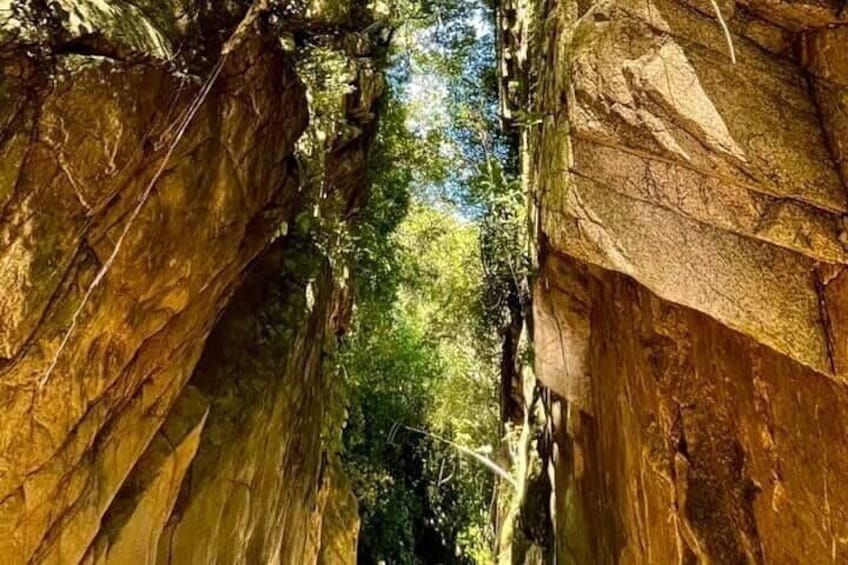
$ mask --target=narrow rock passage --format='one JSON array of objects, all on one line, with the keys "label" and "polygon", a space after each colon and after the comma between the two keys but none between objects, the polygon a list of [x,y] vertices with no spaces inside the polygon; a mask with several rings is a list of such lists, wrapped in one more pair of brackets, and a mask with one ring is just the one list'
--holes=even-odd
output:
[{"label": "narrow rock passage", "polygon": [[848,563],[848,297],[844,273],[848,258],[848,14],[842,0],[496,0],[304,0],[0,0],[0,559],[17,564],[491,564]]}]

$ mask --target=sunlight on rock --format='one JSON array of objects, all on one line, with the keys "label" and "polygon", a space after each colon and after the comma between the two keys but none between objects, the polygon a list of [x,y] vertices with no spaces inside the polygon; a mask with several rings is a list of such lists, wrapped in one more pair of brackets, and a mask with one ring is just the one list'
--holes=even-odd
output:
[{"label": "sunlight on rock", "polygon": [[0,556],[7,564],[166,565],[421,565],[848,563],[848,274],[848,13],[842,0],[494,0],[0,0]]}]

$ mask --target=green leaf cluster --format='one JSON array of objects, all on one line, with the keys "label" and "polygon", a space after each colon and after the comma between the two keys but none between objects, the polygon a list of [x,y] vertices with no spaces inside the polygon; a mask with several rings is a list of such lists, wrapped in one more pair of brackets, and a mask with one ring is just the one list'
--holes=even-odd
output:
[{"label": "green leaf cluster", "polygon": [[389,91],[380,110],[380,126],[369,158],[370,198],[356,214],[346,264],[350,266],[356,301],[353,324],[338,356],[339,374],[344,376],[348,416],[342,440],[342,456],[360,502],[362,521],[359,548],[360,563],[491,563],[494,538],[491,515],[494,478],[488,470],[445,444],[398,426],[417,427],[487,455],[497,451],[501,441],[499,360],[501,333],[528,269],[525,257],[525,205],[516,176],[515,149],[499,127],[492,9],[478,0],[440,0],[433,2],[403,1],[385,9],[396,30],[393,50],[389,56]]}]

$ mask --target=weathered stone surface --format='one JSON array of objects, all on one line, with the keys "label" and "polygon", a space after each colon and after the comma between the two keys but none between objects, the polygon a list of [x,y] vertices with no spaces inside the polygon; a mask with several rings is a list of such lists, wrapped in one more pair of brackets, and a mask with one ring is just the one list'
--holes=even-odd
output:
[{"label": "weathered stone surface", "polygon": [[209,405],[205,398],[195,389],[188,386],[170,411],[167,419],[125,481],[103,520],[100,532],[82,562],[151,565],[155,564],[160,537],[175,503],[186,472],[195,455],[208,413]]},{"label": "weathered stone surface", "polygon": [[[844,386],[695,311],[665,302],[628,277],[584,266],[572,259],[550,258],[541,280],[554,279],[562,285],[578,282],[593,299],[586,314],[592,325],[585,361],[592,382],[591,413],[570,402],[558,408],[556,510],[559,551],[564,563],[841,563],[848,554],[845,526],[848,521],[848,492],[842,479],[848,459],[845,440],[848,435],[848,391]],[[550,293],[566,295],[570,292],[551,287]]]},{"label": "weathered stone surface", "polygon": [[331,465],[328,480],[330,489],[323,513],[320,552],[318,558],[318,565],[352,565],[356,564],[357,546],[357,539],[360,523],[358,508],[358,503],[353,493],[351,485],[338,465]]},{"label": "weathered stone surface", "polygon": [[553,248],[632,276],[663,297],[703,311],[818,370],[833,373],[831,337],[822,324],[816,263],[844,264],[846,258],[844,225],[845,191],[828,137],[838,136],[838,119],[826,130],[801,66],[758,50],[742,35],[734,37],[740,65],[729,65],[716,22],[671,2],[662,0],[647,7],[627,1],[601,4],[576,22],[571,45],[551,43],[551,73],[569,73],[571,81],[555,83],[540,96],[544,120],[536,159],[543,228]]},{"label": "weathered stone surface", "polygon": [[837,563],[846,560],[845,524],[848,496],[838,477],[848,455],[845,439],[848,434],[848,314],[846,204],[848,37],[838,2],[720,2],[739,64],[731,65],[722,31],[709,2],[608,0],[594,4],[559,0],[535,5],[529,63],[539,85],[533,110],[542,120],[528,134],[527,165],[538,198],[541,271],[534,294],[537,377],[560,397],[552,405],[558,554],[562,563]]},{"label": "weathered stone surface", "polygon": [[[329,269],[312,255],[314,250],[298,244],[296,236],[283,239],[262,256],[214,330],[191,382],[210,403],[210,414],[199,449],[185,482],[184,491],[160,542],[158,563],[315,563],[321,543],[322,514],[329,491],[322,487],[322,475],[329,471],[321,444],[328,386],[321,363],[330,324],[334,296]],[[316,298],[310,305],[307,295]]]},{"label": "weathered stone surface", "polygon": [[109,60],[72,58],[58,62],[65,79],[39,103],[39,119],[0,224],[3,294],[0,300],[0,353],[6,360],[2,372],[4,416],[0,433],[0,522],[3,532],[0,554],[46,561],[58,550],[67,562],[81,557],[113,495],[162,422],[168,409],[190,374],[210,326],[245,264],[262,248],[275,227],[272,222],[288,173],[285,159],[305,121],[302,90],[279,53],[255,45],[227,65],[127,234],[102,284],[93,292],[44,387],[40,385],[99,266],[108,260],[140,196],[159,168],[164,151],[155,149],[169,118],[162,108],[183,111],[199,87],[169,74],[162,66],[139,67]]},{"label": "weathered stone surface", "polygon": [[[307,98],[290,56],[260,20],[251,22],[217,69],[210,55],[226,40],[251,2],[207,2],[198,14],[183,11],[183,1],[64,1],[42,27],[0,20],[0,410],[0,556],[6,563],[306,563],[318,560],[322,505],[314,504],[321,490],[323,405],[322,347],[337,308],[338,288],[326,266],[311,271],[283,268],[286,252],[310,265],[322,255],[314,248],[296,253],[284,238],[269,252],[270,241],[304,209],[313,207],[295,172],[294,147],[307,125]],[[361,168],[370,137],[360,120],[358,134],[330,160],[351,184],[339,187],[338,200],[352,207],[362,191]],[[289,296],[276,289],[254,296],[259,275],[274,281],[314,273]],[[343,100],[366,114],[381,90],[373,78]],[[252,282],[220,318],[249,269]],[[304,287],[313,284],[315,304],[305,309]],[[168,57],[181,56],[182,71]],[[220,317],[212,343],[205,342]]]}]

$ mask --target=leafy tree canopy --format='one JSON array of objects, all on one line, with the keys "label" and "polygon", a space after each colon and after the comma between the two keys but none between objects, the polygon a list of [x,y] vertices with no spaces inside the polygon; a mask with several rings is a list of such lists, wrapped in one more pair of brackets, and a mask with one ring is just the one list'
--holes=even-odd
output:
[{"label": "leafy tree canopy", "polygon": [[356,289],[354,323],[339,356],[339,373],[345,376],[348,416],[342,442],[342,456],[355,486],[363,518],[358,557],[361,563],[490,563],[493,541],[491,518],[494,478],[488,470],[443,442],[408,428],[414,428],[489,455],[499,442],[499,333],[508,315],[507,294],[514,293],[525,267],[519,234],[523,220],[523,199],[515,178],[515,154],[498,124],[493,8],[482,0],[402,0],[382,9],[396,30],[389,58],[389,92],[383,102],[379,129],[370,157],[371,194],[353,230],[350,262]]}]

